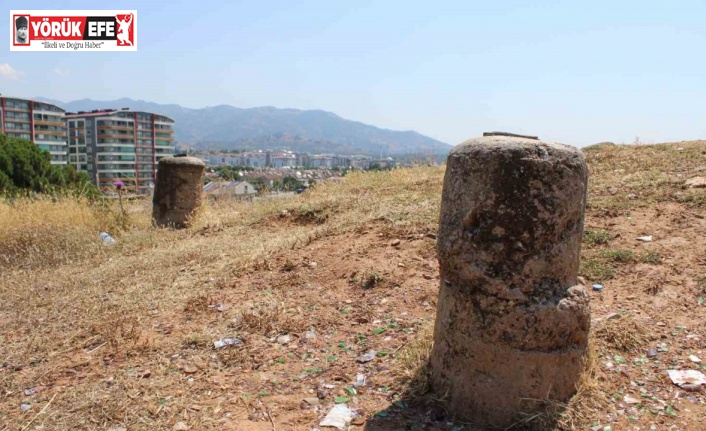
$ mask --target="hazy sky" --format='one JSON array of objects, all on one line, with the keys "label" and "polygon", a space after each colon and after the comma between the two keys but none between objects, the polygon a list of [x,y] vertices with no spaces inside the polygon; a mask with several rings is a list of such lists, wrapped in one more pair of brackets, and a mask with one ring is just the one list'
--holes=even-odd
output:
[{"label": "hazy sky", "polygon": [[4,0],[1,7],[0,36],[9,34],[9,9],[138,9],[138,52],[123,53],[105,52],[10,52],[6,35],[0,41],[0,94],[47,97],[67,101],[84,98],[105,100],[126,97],[197,108],[224,103],[240,107],[270,106],[331,111],[343,117],[387,128],[417,131],[453,145],[492,129],[524,133],[579,146],[601,141],[632,142],[637,136],[643,143],[706,138],[706,1],[546,1],[441,1],[387,0],[323,1],[110,1]]}]

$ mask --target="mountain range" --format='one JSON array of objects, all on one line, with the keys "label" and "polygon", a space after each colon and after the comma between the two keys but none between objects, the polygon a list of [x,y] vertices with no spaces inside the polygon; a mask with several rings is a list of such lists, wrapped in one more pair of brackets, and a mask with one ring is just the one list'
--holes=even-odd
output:
[{"label": "mountain range", "polygon": [[282,149],[313,153],[396,155],[421,153],[426,154],[445,155],[451,149],[450,145],[412,131],[395,131],[345,119],[333,113],[321,110],[278,109],[274,107],[238,108],[227,104],[197,109],[188,108],[173,104],[163,104],[126,98],[107,101],[99,101],[88,99],[65,102],[43,98],[37,98],[55,104],[70,112],[85,111],[96,109],[125,108],[162,114],[175,120],[175,138],[178,143],[201,150],[219,150]]}]

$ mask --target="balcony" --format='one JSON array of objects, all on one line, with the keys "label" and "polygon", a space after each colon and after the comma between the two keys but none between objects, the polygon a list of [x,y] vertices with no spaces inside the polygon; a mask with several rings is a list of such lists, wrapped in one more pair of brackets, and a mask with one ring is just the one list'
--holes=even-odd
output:
[{"label": "balcony", "polygon": [[49,120],[39,119],[35,118],[34,121],[35,126],[38,125],[45,125],[50,126],[65,127],[65,122],[60,120]]},{"label": "balcony", "polygon": [[120,130],[134,132],[134,127],[132,126],[124,126],[104,125],[98,125],[98,130]]}]

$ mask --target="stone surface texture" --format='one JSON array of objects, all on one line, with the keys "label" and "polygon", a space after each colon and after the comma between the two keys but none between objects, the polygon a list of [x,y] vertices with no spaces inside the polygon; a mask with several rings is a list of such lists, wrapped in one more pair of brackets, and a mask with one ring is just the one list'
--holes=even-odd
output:
[{"label": "stone surface texture", "polygon": [[188,227],[191,218],[196,210],[200,208],[202,203],[202,193],[205,165],[200,159],[192,157],[172,157],[159,160],[157,179],[153,199],[153,222],[156,226],[165,227],[183,228]]},{"label": "stone surface texture", "polygon": [[541,406],[539,400],[568,400],[575,392],[587,348],[590,323],[589,296],[577,280],[587,190],[588,170],[582,153],[573,147],[531,139],[503,136],[488,136],[469,140],[455,147],[449,155],[444,182],[437,245],[441,281],[431,362],[433,390],[440,396],[446,396],[449,410],[457,419],[505,428]]}]

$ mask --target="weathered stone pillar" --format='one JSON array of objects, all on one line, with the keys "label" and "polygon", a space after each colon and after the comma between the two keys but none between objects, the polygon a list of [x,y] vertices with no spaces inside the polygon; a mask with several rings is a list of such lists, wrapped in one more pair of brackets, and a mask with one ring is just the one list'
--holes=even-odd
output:
[{"label": "weathered stone pillar", "polygon": [[202,201],[203,180],[205,165],[199,158],[181,156],[177,156],[159,160],[157,177],[153,200],[153,209],[152,218],[155,225],[161,227],[173,227],[181,229],[187,227],[191,217],[201,205]]},{"label": "weathered stone pillar", "polygon": [[574,147],[540,141],[536,138],[488,132],[484,137],[469,140],[455,147],[449,154],[444,182],[437,247],[441,279],[431,364],[433,389],[440,396],[446,395],[449,410],[456,418],[492,426],[507,427],[522,418],[522,413],[535,411],[545,399],[566,401],[573,395],[583,366],[583,358],[587,349],[590,320],[589,298],[584,288],[576,285],[586,200],[588,172],[582,152]]}]

